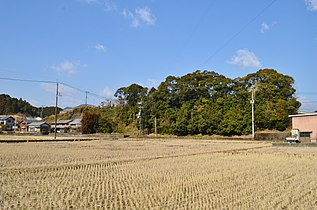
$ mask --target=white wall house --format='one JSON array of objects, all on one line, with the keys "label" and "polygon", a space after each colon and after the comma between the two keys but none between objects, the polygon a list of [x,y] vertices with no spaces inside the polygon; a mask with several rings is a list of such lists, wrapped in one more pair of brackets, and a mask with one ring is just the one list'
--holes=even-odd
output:
[{"label": "white wall house", "polygon": [[0,124],[1,130],[3,126],[5,129],[6,130],[13,130],[13,126],[15,126],[15,119],[11,116],[0,116]]}]

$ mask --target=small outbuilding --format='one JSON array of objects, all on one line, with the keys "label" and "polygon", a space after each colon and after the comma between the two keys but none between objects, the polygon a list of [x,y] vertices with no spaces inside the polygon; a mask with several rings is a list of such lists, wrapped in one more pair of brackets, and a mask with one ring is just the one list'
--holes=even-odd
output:
[{"label": "small outbuilding", "polygon": [[292,120],[292,128],[297,130],[298,128],[301,141],[302,142],[316,142],[317,140],[317,112],[312,112],[314,113],[305,113],[293,115],[289,115],[289,116]]}]

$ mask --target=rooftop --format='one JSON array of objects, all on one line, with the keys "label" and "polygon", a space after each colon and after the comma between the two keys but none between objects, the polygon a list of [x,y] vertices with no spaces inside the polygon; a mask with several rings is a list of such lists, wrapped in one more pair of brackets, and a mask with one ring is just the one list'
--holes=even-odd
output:
[{"label": "rooftop", "polygon": [[294,115],[289,115],[289,117],[297,117],[312,116],[317,116],[317,112],[312,112],[310,113],[302,113]]}]

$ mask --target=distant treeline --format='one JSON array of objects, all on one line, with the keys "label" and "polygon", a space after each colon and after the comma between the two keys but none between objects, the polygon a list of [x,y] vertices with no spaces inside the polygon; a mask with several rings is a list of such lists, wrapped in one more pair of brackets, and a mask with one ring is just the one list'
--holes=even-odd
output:
[{"label": "distant treeline", "polygon": [[[86,112],[83,119],[83,129],[87,132],[125,132],[130,129],[134,130],[138,129],[138,124],[139,120],[137,118],[140,106],[143,107],[141,115],[143,128],[150,133],[154,133],[154,119],[157,118],[157,129],[159,134],[169,134],[182,136],[187,135],[195,135],[199,134],[206,135],[242,135],[251,133],[251,88],[255,88],[255,125],[257,130],[278,130],[282,131],[289,127],[290,123],[288,115],[296,113],[301,104],[297,100],[294,95],[296,90],[293,88],[294,80],[292,77],[279,73],[275,70],[271,69],[264,69],[241,78],[231,79],[212,71],[196,71],[180,77],[168,76],[165,81],[161,83],[157,89],[153,88],[149,89],[136,84],[120,88],[116,91],[115,96],[120,101],[120,105],[115,107],[94,108],[90,112]],[[89,125],[94,128],[89,130]]]},{"label": "distant treeline", "polygon": [[[12,98],[8,95],[4,94],[0,94],[0,115],[5,115],[16,114],[18,113],[23,114],[27,116],[32,116],[34,117],[43,115],[43,117],[46,117],[51,115],[55,113],[55,107],[43,107],[42,111],[42,107],[38,108],[33,106],[29,103],[21,98],[20,99]],[[61,108],[58,108],[58,112],[62,110]]]}]

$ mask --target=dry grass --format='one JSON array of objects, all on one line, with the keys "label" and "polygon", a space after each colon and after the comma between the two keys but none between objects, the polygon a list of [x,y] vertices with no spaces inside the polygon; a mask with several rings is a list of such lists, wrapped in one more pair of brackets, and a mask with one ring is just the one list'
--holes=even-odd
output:
[{"label": "dry grass", "polygon": [[273,148],[267,143],[188,140],[127,140],[105,141],[86,142],[65,142],[0,144],[0,209],[46,209],[50,208],[63,209],[71,208],[80,209],[253,209],[316,209],[317,203],[317,148]]},{"label": "dry grass", "polygon": [[[54,134],[46,135],[37,135],[21,134],[18,134],[14,135],[0,135],[0,140],[10,141],[21,140],[31,140],[29,141],[36,140],[55,140],[54,138]],[[80,140],[91,139],[97,139],[101,137],[94,135],[68,135],[66,134],[62,136],[59,135],[61,134],[58,134],[56,140],[65,140],[72,139],[76,140],[76,139]]]}]

